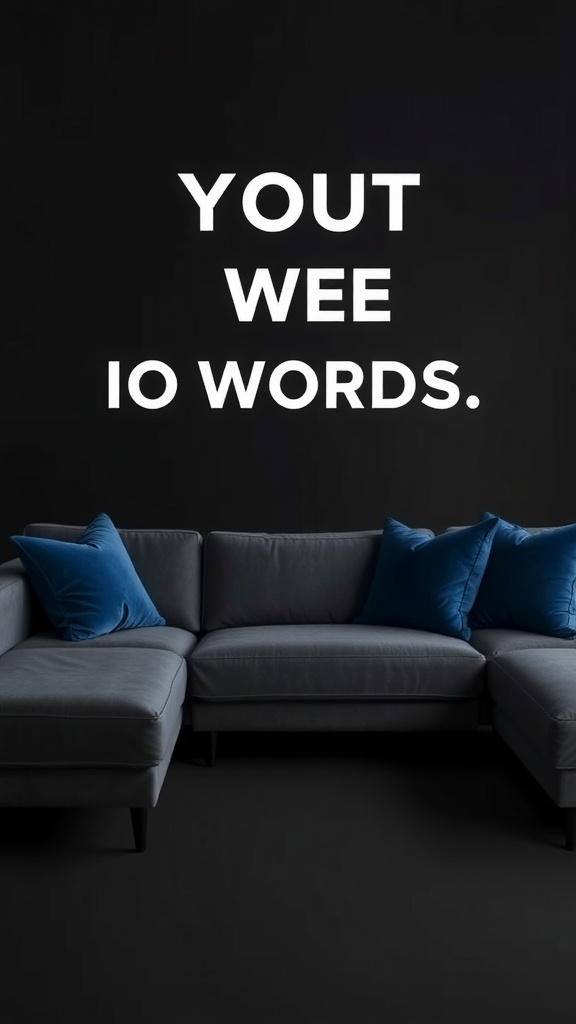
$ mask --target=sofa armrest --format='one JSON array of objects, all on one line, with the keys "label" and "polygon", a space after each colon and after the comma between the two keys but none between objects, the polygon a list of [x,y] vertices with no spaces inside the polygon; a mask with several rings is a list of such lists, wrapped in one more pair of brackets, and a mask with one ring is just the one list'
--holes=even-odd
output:
[{"label": "sofa armrest", "polygon": [[34,630],[38,616],[37,602],[27,575],[19,559],[15,559],[0,564],[0,656],[4,653],[31,635]]}]

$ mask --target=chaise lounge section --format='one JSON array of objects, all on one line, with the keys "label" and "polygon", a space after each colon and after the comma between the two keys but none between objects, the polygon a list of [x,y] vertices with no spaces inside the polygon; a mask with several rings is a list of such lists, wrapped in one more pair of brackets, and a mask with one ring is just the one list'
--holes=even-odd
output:
[{"label": "chaise lounge section", "polygon": [[[168,624],[164,626],[125,630],[74,643],[61,640],[45,619],[19,559],[0,566],[0,806],[105,806],[130,808],[136,849],[145,850],[147,810],[156,805],[181,727],[187,687],[187,658],[196,644],[200,610],[201,537],[190,531],[119,531],[138,572]],[[83,529],[39,524],[27,527],[27,535],[75,541]]]}]

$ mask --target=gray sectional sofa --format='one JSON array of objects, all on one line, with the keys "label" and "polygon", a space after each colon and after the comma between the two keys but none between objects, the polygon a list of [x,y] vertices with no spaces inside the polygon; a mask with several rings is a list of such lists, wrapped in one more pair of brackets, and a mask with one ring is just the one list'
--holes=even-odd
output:
[{"label": "gray sectional sofa", "polygon": [[[434,633],[404,628],[352,624],[364,604],[380,543],[381,532],[281,535],[213,532],[203,540],[195,531],[119,530],[121,536],[149,595],[168,625],[128,630],[76,643],[60,640],[45,620],[19,559],[0,565],[0,806],[118,806],[131,808],[137,850],[146,846],[146,811],[156,803],[183,721],[205,737],[207,764],[214,764],[218,731],[470,731],[478,728],[489,705],[493,726],[558,805],[565,809],[567,848],[574,849],[576,809],[576,642],[507,630],[479,630],[469,643]],[[75,541],[84,528],[37,523],[25,529],[28,535]]]}]

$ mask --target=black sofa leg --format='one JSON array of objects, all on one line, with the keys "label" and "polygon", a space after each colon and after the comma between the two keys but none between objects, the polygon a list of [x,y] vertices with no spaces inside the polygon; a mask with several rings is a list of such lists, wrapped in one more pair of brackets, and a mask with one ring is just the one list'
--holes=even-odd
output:
[{"label": "black sofa leg", "polygon": [[205,734],[206,738],[205,763],[206,767],[214,767],[216,760],[217,738],[217,731],[212,731]]},{"label": "black sofa leg", "polygon": [[136,852],[145,852],[147,843],[147,808],[131,808],[131,817],[135,844]]},{"label": "black sofa leg", "polygon": [[565,808],[564,811],[565,836],[566,844],[566,849],[569,851],[574,851],[576,840],[576,808]]}]

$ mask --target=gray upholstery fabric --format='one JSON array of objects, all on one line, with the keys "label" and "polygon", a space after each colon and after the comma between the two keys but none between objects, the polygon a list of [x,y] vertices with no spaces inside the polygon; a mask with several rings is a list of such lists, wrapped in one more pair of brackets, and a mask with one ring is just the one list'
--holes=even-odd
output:
[{"label": "gray upholstery fabric", "polygon": [[451,731],[469,731],[478,729],[480,707],[478,699],[466,700],[405,700],[401,701],[385,700],[339,701],[313,700],[222,702],[199,701],[191,702],[190,719],[195,731],[239,731],[313,732],[332,731],[336,732]]},{"label": "gray upholstery fabric", "polygon": [[0,807],[152,807],[156,805],[180,729],[181,714],[175,721],[172,733],[168,739],[166,752],[160,764],[147,768],[78,767],[73,766],[59,767],[48,766],[0,767]]},{"label": "gray upholstery fabric", "polygon": [[0,658],[0,765],[53,765],[150,767],[163,761],[176,720],[180,720],[186,689],[186,662],[173,652],[145,649],[42,649],[10,650]]},{"label": "gray upholstery fabric", "polygon": [[0,565],[0,656],[29,636],[35,625],[36,603],[28,577],[19,559],[15,559]]},{"label": "gray upholstery fabric", "polygon": [[145,627],[118,631],[82,641],[71,642],[60,639],[55,630],[47,630],[33,635],[18,645],[16,649],[21,650],[44,648],[48,649],[79,650],[86,648],[133,648],[137,649],[142,648],[171,651],[184,658],[190,655],[197,642],[195,635],[183,629],[165,626],[166,627]]},{"label": "gray upholstery fabric", "polygon": [[193,699],[212,700],[291,699],[359,700],[366,699],[463,699],[478,695],[483,687],[485,659],[465,642],[437,634],[392,627],[349,625],[247,627],[218,631],[205,635],[189,658],[189,692]]},{"label": "gray upholstery fabric", "polygon": [[493,705],[493,727],[498,734],[509,747],[548,794],[560,807],[576,807],[576,770],[555,768],[547,757],[537,750],[517,727],[514,721],[499,706]]},{"label": "gray upholstery fabric", "polygon": [[490,628],[473,631],[470,643],[488,659],[522,650],[535,649],[541,649],[576,650],[576,640],[566,640],[539,634],[519,630]]},{"label": "gray upholstery fabric", "polygon": [[371,581],[381,538],[381,530],[354,533],[276,534],[211,532],[205,542],[203,630],[210,631],[233,626],[340,623],[351,622],[362,609]]},{"label": "gray upholstery fabric", "polygon": [[553,767],[563,769],[576,769],[576,650],[537,650],[533,649],[502,656],[488,664],[488,684],[490,696],[497,707],[501,708],[544,760]]},{"label": "gray upholstery fabric", "polygon": [[[168,625],[195,632],[200,628],[201,550],[202,537],[198,533],[191,531],[169,530],[134,530],[120,529],[119,532],[136,569],[150,597],[161,615],[165,618]],[[85,527],[53,524],[29,524],[24,531],[26,535],[75,542]]]}]

